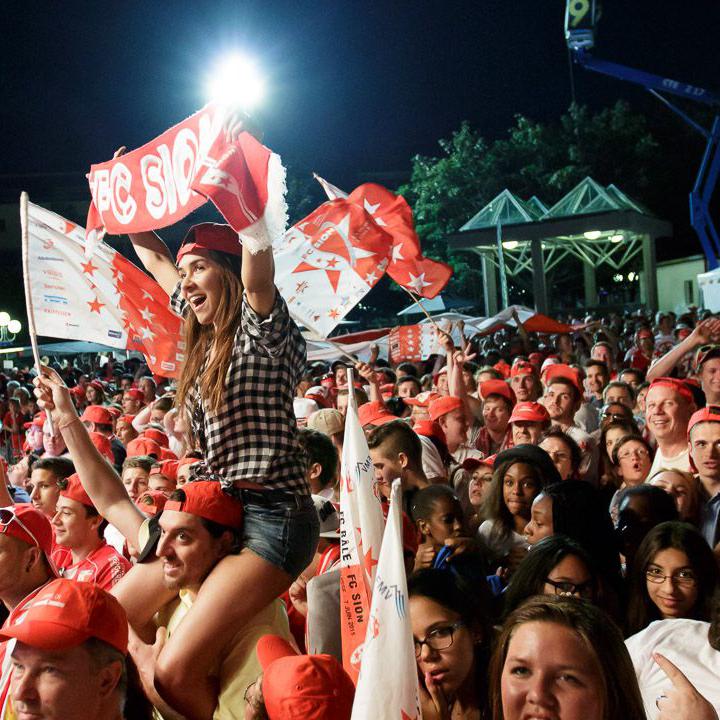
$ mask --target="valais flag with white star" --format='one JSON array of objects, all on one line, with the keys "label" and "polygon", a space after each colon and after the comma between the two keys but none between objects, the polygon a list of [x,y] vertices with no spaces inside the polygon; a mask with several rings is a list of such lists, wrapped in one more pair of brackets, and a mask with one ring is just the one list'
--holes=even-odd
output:
[{"label": "valais flag with white star", "polygon": [[87,341],[121,349],[136,350],[144,354],[152,372],[165,377],[178,377],[182,360],[181,319],[168,308],[168,297],[157,283],[110,246],[101,241],[90,259],[85,257],[85,229],[39,206],[29,203],[29,279],[37,333],[44,336]]},{"label": "valais flag with white star", "polygon": [[403,197],[395,194],[380,185],[369,183],[358,186],[349,196],[335,186],[316,175],[317,179],[330,199],[345,198],[350,202],[360,205],[371,215],[376,224],[388,232],[392,238],[391,260],[386,271],[393,280],[415,294],[428,299],[433,298],[447,285],[453,271],[449,265],[423,256],[419,239],[415,231],[412,210]]},{"label": "valais flag with white star", "polygon": [[392,237],[375,223],[369,213],[361,206],[344,199],[337,199],[325,203],[304,219],[288,230],[284,237],[273,245],[275,264],[275,283],[288,306],[290,314],[299,322],[325,338],[344,317],[380,279],[388,266]]}]

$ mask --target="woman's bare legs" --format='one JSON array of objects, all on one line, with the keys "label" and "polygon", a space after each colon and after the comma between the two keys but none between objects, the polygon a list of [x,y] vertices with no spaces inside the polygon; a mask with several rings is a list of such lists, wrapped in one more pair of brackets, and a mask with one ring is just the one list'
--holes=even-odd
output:
[{"label": "woman's bare legs", "polygon": [[168,640],[159,657],[155,673],[155,684],[161,696],[189,720],[211,720],[218,701],[217,690],[210,675],[228,651],[227,646],[238,630],[252,620],[255,615],[289,588],[294,578],[246,548],[239,554],[225,557],[212,571],[203,584],[191,609]]}]

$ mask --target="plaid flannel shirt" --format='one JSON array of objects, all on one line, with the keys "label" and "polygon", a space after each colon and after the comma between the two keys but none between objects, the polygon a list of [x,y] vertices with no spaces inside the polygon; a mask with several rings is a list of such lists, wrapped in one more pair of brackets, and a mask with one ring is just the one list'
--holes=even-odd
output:
[{"label": "plaid flannel shirt", "polygon": [[[236,334],[231,362],[226,377],[226,403],[218,414],[205,407],[200,396],[199,380],[188,397],[186,406],[194,435],[198,440],[205,459],[194,468],[196,478],[216,479],[232,494],[234,481],[247,481],[260,483],[270,490],[283,490],[300,494],[310,494],[306,478],[306,458],[298,443],[293,401],[296,387],[306,364],[306,344],[297,326],[289,315],[286,303],[276,290],[275,302],[270,315],[263,319],[251,308],[244,294],[241,306],[241,321]],[[188,308],[178,284],[170,299],[170,307],[182,316]],[[194,348],[188,347],[185,352],[193,352]]]}]

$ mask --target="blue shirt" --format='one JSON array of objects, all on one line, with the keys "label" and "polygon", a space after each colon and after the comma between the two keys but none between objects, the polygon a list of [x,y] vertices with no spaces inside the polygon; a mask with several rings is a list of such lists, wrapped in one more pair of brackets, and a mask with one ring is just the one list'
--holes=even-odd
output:
[{"label": "blue shirt", "polygon": [[707,501],[702,506],[700,529],[701,533],[711,547],[714,548],[717,542],[718,521],[720,514],[720,491]]}]

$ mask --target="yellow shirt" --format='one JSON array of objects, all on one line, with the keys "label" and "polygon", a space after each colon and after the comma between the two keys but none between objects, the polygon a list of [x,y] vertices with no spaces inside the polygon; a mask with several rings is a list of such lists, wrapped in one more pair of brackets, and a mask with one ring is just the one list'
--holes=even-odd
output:
[{"label": "yellow shirt", "polygon": [[[256,652],[256,646],[259,639],[266,634],[278,635],[293,643],[284,604],[280,599],[276,599],[250,620],[234,637],[231,650],[212,674],[218,677],[220,688],[218,704],[213,715],[213,720],[243,720],[245,709],[244,695],[247,687],[256,680],[261,671]],[[193,606],[193,598],[188,591],[181,590],[178,599],[159,612],[156,617],[156,624],[167,628],[168,638]],[[155,709],[152,716],[157,720],[164,720],[159,712]]]}]

